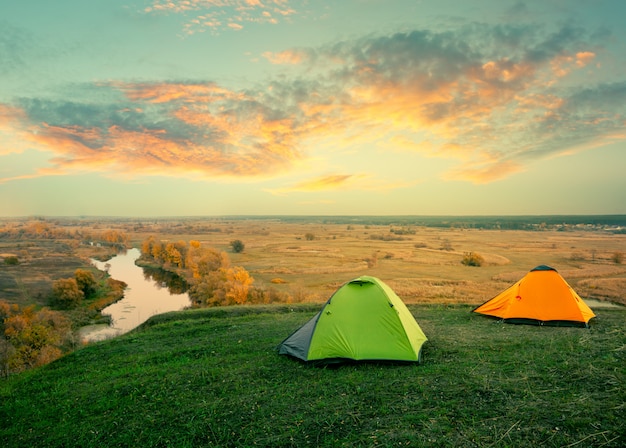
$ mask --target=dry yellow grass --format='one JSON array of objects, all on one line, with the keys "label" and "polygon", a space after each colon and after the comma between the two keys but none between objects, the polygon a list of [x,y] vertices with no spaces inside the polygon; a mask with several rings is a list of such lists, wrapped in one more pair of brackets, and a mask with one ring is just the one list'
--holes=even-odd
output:
[{"label": "dry yellow grass", "polygon": [[[196,239],[205,245],[229,252],[232,263],[245,267],[258,283],[289,292],[299,301],[324,301],[343,283],[361,275],[373,275],[388,283],[405,302],[467,303],[478,304],[484,302],[519,279],[537,265],[545,264],[554,267],[584,297],[626,304],[626,265],[616,264],[612,259],[614,252],[626,252],[626,236],[597,231],[581,231],[559,232],[555,231],[473,230],[419,227],[411,228],[414,233],[397,236],[390,232],[390,226],[286,223],[270,220],[235,220],[216,222],[213,226],[221,230],[198,234],[166,235],[156,233],[159,237],[173,240]],[[460,264],[465,252],[479,253],[486,262],[480,268]],[[234,254],[230,249],[230,241],[240,239],[245,245],[244,253]],[[135,238],[148,236],[142,233]]]}]

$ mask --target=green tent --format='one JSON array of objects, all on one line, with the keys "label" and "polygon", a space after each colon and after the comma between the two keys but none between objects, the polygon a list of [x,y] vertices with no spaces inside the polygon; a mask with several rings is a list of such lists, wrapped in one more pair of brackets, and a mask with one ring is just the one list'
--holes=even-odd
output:
[{"label": "green tent", "polygon": [[362,276],[341,286],[330,298],[319,313],[283,341],[279,347],[279,354],[289,355],[307,361],[331,362],[345,360],[378,360],[419,362],[421,358],[421,348],[427,338],[406,306],[390,287],[376,277]]}]

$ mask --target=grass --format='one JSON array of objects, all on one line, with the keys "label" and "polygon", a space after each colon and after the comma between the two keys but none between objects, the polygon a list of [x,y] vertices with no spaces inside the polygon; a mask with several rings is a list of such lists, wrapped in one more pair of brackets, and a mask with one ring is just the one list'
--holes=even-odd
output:
[{"label": "grass", "polygon": [[362,363],[333,368],[314,367],[277,354],[275,346],[316,312],[320,305],[276,306],[193,310],[156,316],[138,329],[118,338],[87,346],[47,366],[0,381],[0,446],[74,447],[323,446],[405,446],[486,447],[491,446],[620,447],[625,445],[626,310],[599,309],[590,329],[506,325],[471,313],[468,305],[409,305],[428,338],[420,365]]}]

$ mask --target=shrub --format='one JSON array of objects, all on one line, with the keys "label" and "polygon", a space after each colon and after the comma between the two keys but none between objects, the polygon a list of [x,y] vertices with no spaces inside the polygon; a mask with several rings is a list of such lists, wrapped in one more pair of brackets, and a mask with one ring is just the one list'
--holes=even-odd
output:
[{"label": "shrub", "polygon": [[79,287],[75,278],[69,278],[65,279],[61,279],[54,281],[52,285],[54,302],[60,306],[66,308],[70,308],[74,307],[80,303],[84,297],[84,293]]},{"label": "shrub", "polygon": [[18,265],[19,263],[17,256],[7,256],[4,260],[5,264],[10,265]]},{"label": "shrub", "polygon": [[622,252],[616,252],[612,255],[611,260],[616,264],[621,264],[623,263],[624,255]]},{"label": "shrub", "polygon": [[89,298],[96,292],[97,286],[97,282],[92,272],[82,269],[77,269],[75,272],[75,279],[77,283],[78,287],[83,293],[85,298]]},{"label": "shrub", "polygon": [[240,240],[237,239],[230,242],[231,247],[234,253],[242,253],[245,247],[244,243]]},{"label": "shrub", "polygon": [[484,263],[484,259],[480,254],[473,252],[468,252],[466,253],[465,253],[463,258],[462,263],[463,264],[467,266],[482,266]]},{"label": "shrub", "polygon": [[307,233],[305,234],[305,238],[307,241],[311,241],[315,239],[315,235],[312,233]]}]

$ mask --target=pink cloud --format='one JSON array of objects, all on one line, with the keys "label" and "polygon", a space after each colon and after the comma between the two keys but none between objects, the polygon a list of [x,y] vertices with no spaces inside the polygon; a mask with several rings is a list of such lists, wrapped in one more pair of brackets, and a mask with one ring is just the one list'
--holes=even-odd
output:
[{"label": "pink cloud", "polygon": [[491,163],[479,164],[481,163],[469,163],[450,171],[444,175],[444,179],[451,180],[459,180],[468,181],[475,184],[485,184],[504,179],[513,174],[524,171],[523,165],[518,162],[507,160],[498,160]]},{"label": "pink cloud", "polygon": [[287,50],[280,52],[276,53],[270,52],[265,52],[261,55],[273,64],[286,65],[296,65],[302,63],[306,59],[306,55],[302,52],[297,50]]},{"label": "pink cloud", "polygon": [[[143,9],[146,14],[153,14],[164,13],[187,15],[193,11],[198,11],[198,16],[189,20],[183,25],[183,29],[186,34],[191,34],[204,31],[208,28],[214,32],[227,29],[238,31],[242,29],[245,23],[276,24],[280,22],[272,15],[272,11],[280,16],[285,17],[297,14],[296,10],[288,5],[293,0],[170,0],[153,0],[152,5]],[[300,4],[304,0],[295,0]]]}]

